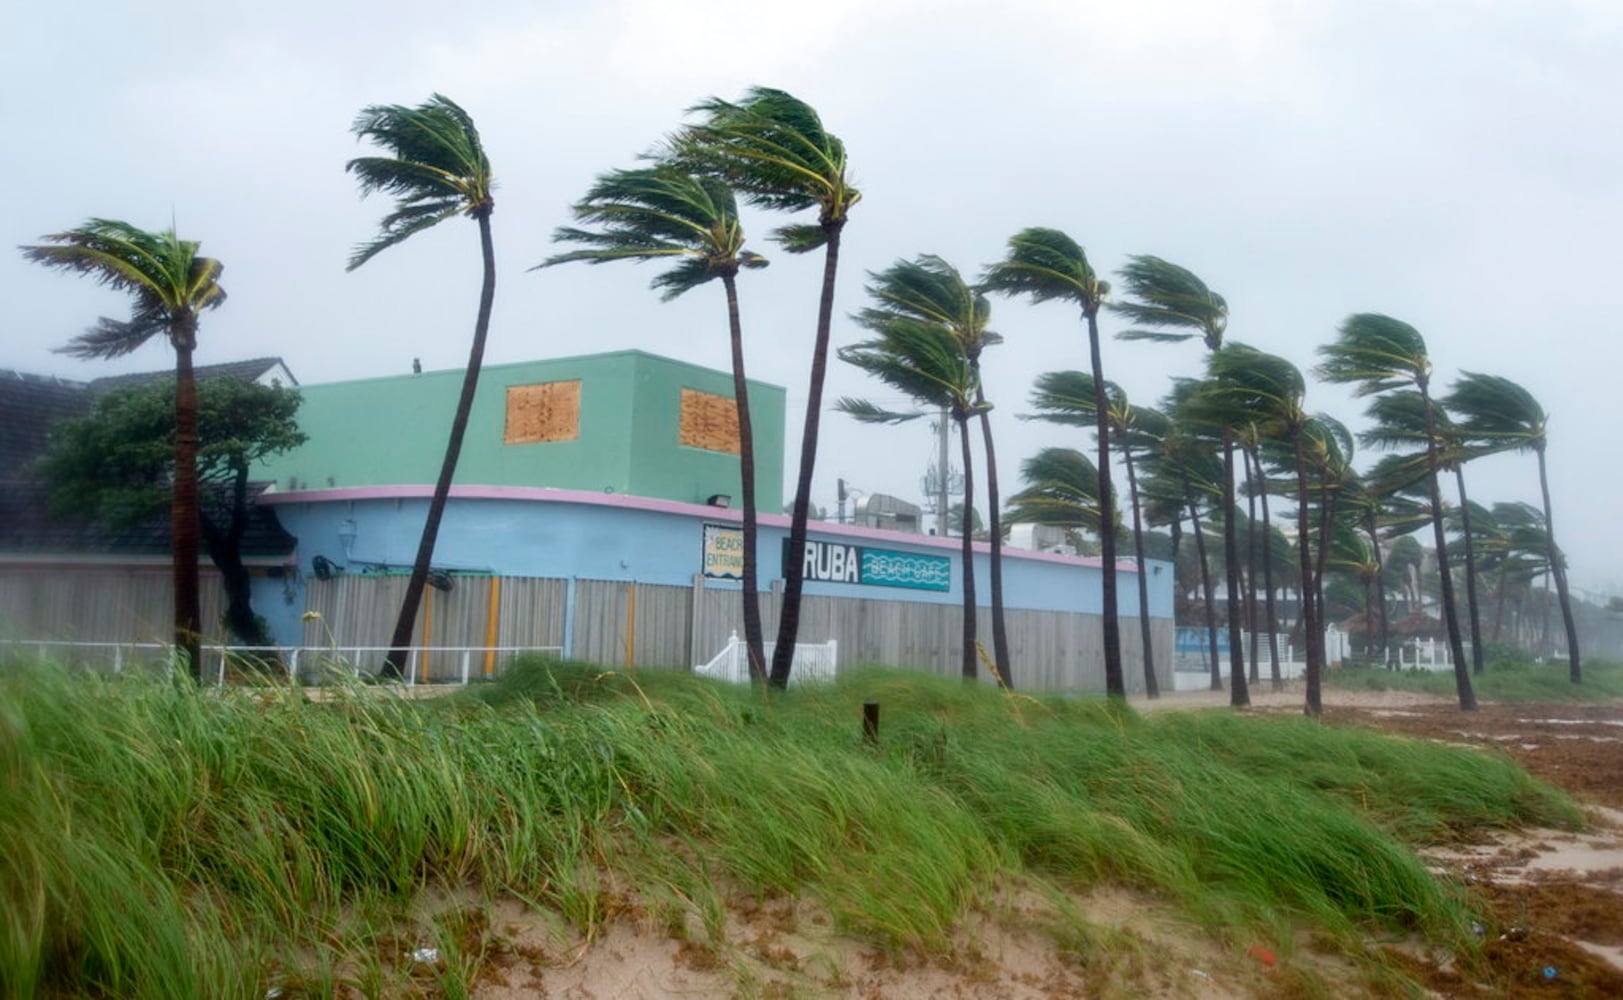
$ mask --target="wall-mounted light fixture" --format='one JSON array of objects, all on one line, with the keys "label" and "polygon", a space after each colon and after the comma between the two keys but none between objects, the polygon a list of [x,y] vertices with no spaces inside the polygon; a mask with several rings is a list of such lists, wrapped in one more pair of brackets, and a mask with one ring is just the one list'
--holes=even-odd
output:
[{"label": "wall-mounted light fixture", "polygon": [[347,561],[351,558],[353,546],[358,534],[358,525],[354,519],[345,519],[340,521],[337,530],[337,535]]},{"label": "wall-mounted light fixture", "polygon": [[718,493],[710,495],[707,499],[706,503],[711,506],[719,508],[729,508],[731,504],[732,498],[729,494]]}]

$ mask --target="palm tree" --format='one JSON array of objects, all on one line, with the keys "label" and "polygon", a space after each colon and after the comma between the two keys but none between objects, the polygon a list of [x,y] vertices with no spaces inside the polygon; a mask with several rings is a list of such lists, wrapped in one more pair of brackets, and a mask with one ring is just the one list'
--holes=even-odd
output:
[{"label": "palm tree", "polygon": [[[1135,451],[1144,452],[1159,447],[1167,431],[1168,419],[1157,410],[1132,406],[1119,386],[1110,383],[1105,390],[1110,403],[1109,418],[1127,473],[1135,556],[1137,562],[1140,634],[1147,697],[1158,697],[1148,599],[1148,571],[1145,557],[1142,506],[1135,463]],[[1095,407],[1096,395],[1091,374],[1077,371],[1041,373],[1031,396],[1031,403],[1036,410],[1033,418],[1075,426],[1093,426],[1096,421]]]},{"label": "palm tree", "polygon": [[1470,437],[1496,450],[1532,451],[1537,455],[1549,563],[1556,587],[1567,638],[1570,682],[1580,684],[1582,677],[1580,651],[1567,580],[1565,560],[1555,541],[1547,471],[1547,415],[1537,400],[1522,386],[1504,377],[1465,372],[1453,385],[1444,406],[1461,416],[1462,430]]},{"label": "palm tree", "polygon": [[[1468,617],[1472,646],[1472,671],[1479,676],[1485,672],[1478,594],[1475,542],[1471,523],[1473,506],[1469,499],[1463,470],[1467,461],[1485,453],[1484,449],[1471,447],[1466,435],[1450,418],[1446,409],[1434,408],[1433,419],[1439,437],[1437,443],[1440,468],[1453,473],[1459,498],[1459,516],[1463,522],[1462,544],[1465,557],[1465,575]],[[1373,424],[1358,436],[1361,443],[1386,448],[1423,445],[1426,438],[1425,408],[1421,394],[1412,390],[1393,390],[1372,399],[1366,411]],[[1414,461],[1424,456],[1414,455]]]},{"label": "palm tree", "polygon": [[[1106,517],[1115,518],[1115,506],[1110,469],[1109,421],[1097,316],[1109,293],[1109,284],[1098,277],[1081,246],[1063,232],[1046,228],[1027,228],[1011,238],[1004,259],[988,268],[981,284],[988,291],[1029,296],[1036,302],[1059,300],[1079,308],[1088,332],[1091,370],[1095,383],[1098,489],[1100,506]],[[1113,521],[1101,528],[1102,595],[1101,606],[1104,666],[1107,695],[1125,699],[1126,691],[1121,657],[1116,574],[1116,526]]]},{"label": "palm tree", "polygon": [[551,256],[539,268],[577,260],[597,264],[613,261],[664,261],[672,265],[654,277],[650,286],[661,290],[665,302],[714,279],[721,279],[727,303],[734,392],[739,438],[743,542],[742,613],[751,679],[758,683],[766,681],[763,632],[758,589],[756,471],[736,276],[741,269],[765,267],[766,258],[744,249],[745,239],[733,191],[713,178],[696,177],[670,164],[635,170],[616,170],[602,175],[572,211],[576,220],[595,229],[561,227],[554,231],[554,241],[584,245],[579,249]]},{"label": "palm tree", "polygon": [[1185,511],[1189,515],[1195,548],[1204,621],[1208,638],[1211,690],[1222,690],[1221,670],[1214,596],[1201,509],[1222,493],[1220,485],[1221,463],[1200,428],[1186,418],[1185,411],[1198,383],[1190,379],[1175,379],[1172,390],[1163,401],[1161,408],[1170,418],[1157,450],[1144,456],[1150,473],[1143,489],[1149,505],[1170,524],[1176,534]]},{"label": "palm tree", "polygon": [[26,259],[51,267],[92,276],[100,283],[132,295],[135,300],[130,319],[121,321],[105,317],[60,350],[72,356],[86,359],[119,357],[134,351],[160,333],[167,338],[176,355],[175,438],[171,527],[175,646],[184,656],[193,679],[201,680],[201,604],[199,583],[200,519],[198,476],[198,404],[192,358],[197,345],[199,314],[222,304],[227,296],[218,283],[223,268],[220,261],[198,255],[199,242],[179,239],[173,228],[157,233],[141,230],[122,221],[92,218],[79,228],[41,237],[47,243],[21,247]]},{"label": "palm tree", "polygon": [[483,264],[483,279],[470,354],[439,474],[384,668],[385,675],[398,677],[405,664],[444,509],[457,464],[478,383],[495,290],[495,263],[490,221],[493,208],[491,168],[473,120],[460,106],[438,93],[419,106],[377,105],[362,109],[351,128],[358,140],[369,140],[391,155],[355,158],[345,168],[357,176],[362,197],[379,192],[395,198],[395,208],[382,219],[377,237],[354,248],[347,270],[354,271],[382,251],[449,218],[464,214],[478,224]]},{"label": "palm tree", "polygon": [[1021,468],[1025,488],[1010,497],[1010,521],[1017,523],[1026,523],[1059,527],[1071,532],[1098,535],[1101,519],[1097,496],[1097,468],[1082,452],[1070,448],[1049,447],[1023,462]]},{"label": "palm tree", "polygon": [[[978,382],[960,341],[946,326],[883,310],[867,310],[858,319],[875,334],[873,339],[839,349],[839,359],[858,367],[927,407],[945,407],[958,426],[964,472],[964,490],[961,507],[963,624],[961,673],[966,682],[977,677],[976,622],[977,613],[973,557],[973,488],[972,455],[966,426],[970,417],[988,404],[976,402]],[[896,423],[921,417],[927,410],[889,411],[864,401],[843,397],[836,408],[863,422]]]},{"label": "palm tree", "polygon": [[[1120,272],[1126,295],[1110,307],[1137,325],[1117,335],[1122,340],[1146,339],[1161,342],[1183,342],[1199,335],[1210,353],[1221,349],[1228,321],[1227,301],[1187,269],[1151,255],[1134,255]],[[1234,458],[1235,426],[1244,423],[1243,414],[1231,412],[1219,421],[1223,453],[1223,523],[1231,668],[1231,704],[1238,706],[1249,704],[1241,642],[1239,548],[1235,541]]]},{"label": "palm tree", "polygon": [[846,179],[846,151],[843,142],[825,129],[814,108],[782,90],[755,86],[736,103],[712,97],[689,110],[705,116],[702,122],[686,126],[673,140],[670,152],[679,163],[697,173],[718,178],[757,207],[788,211],[817,210],[817,223],[781,226],[773,235],[788,253],[803,253],[823,248],[825,256],[796,489],[792,508],[778,635],[768,682],[776,688],[788,684],[799,625],[807,524],[828,355],[841,236],[850,210],[862,196]]},{"label": "palm tree", "polygon": [[980,357],[985,346],[1003,342],[1000,335],[987,329],[991,306],[982,291],[968,284],[957,269],[937,255],[922,255],[912,261],[899,261],[883,272],[871,275],[867,290],[875,304],[862,312],[858,320],[869,326],[890,316],[902,316],[941,326],[958,340],[971,369],[986,461],[987,508],[989,512],[990,575],[994,661],[1002,683],[1011,683],[1011,669],[1003,600],[1001,517],[996,455],[980,369]]},{"label": "palm tree", "polygon": [[1431,366],[1424,339],[1414,327],[1383,314],[1363,313],[1350,316],[1340,327],[1336,341],[1318,348],[1324,360],[1315,371],[1326,381],[1354,385],[1358,396],[1367,396],[1402,388],[1413,388],[1421,394],[1426,429],[1427,477],[1442,592],[1441,596],[1461,710],[1475,711],[1476,703],[1464,654],[1449,568],[1438,475],[1441,463],[1437,441],[1435,409],[1429,390]]}]

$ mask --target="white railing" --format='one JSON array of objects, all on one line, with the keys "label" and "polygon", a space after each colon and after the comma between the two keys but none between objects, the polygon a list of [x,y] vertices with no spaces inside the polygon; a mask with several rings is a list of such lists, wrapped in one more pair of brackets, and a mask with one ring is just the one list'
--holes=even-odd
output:
[{"label": "white railing", "polygon": [[[789,683],[795,684],[807,681],[825,681],[834,679],[837,671],[837,640],[832,639],[820,644],[797,643],[792,661]],[[694,674],[735,683],[749,683],[750,677],[747,646],[734,631],[730,635],[727,645],[707,663],[695,666]],[[769,669],[776,642],[766,642],[762,653],[768,662],[764,666]]]},{"label": "white railing", "polygon": [[[244,646],[204,645],[202,649],[204,672],[218,685],[224,685],[233,657],[244,667],[254,656],[280,658],[291,682],[317,683],[338,673],[360,678],[365,673],[376,673],[362,668],[362,654],[377,654],[379,660],[394,648],[389,646]],[[408,660],[401,679],[409,687],[421,682],[468,684],[473,678],[495,674],[494,655],[535,652],[562,656],[562,647],[510,646],[476,646],[437,647],[407,646]],[[175,647],[157,642],[92,642],[61,640],[0,640],[0,648],[33,650],[41,660],[60,649],[71,657],[76,650],[112,653],[100,658],[117,674],[128,664],[142,660],[164,662],[172,668],[175,664]],[[430,662],[437,657],[443,664],[445,655],[453,655],[455,670],[448,672]],[[480,673],[474,674],[474,655],[481,656]]]}]

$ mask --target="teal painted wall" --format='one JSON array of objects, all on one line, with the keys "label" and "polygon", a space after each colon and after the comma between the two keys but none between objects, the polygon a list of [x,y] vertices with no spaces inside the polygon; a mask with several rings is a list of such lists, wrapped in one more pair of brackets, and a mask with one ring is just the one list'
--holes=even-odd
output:
[{"label": "teal painted wall", "polygon": [[[680,388],[686,387],[731,398],[731,374],[635,351],[629,351],[484,367],[454,481],[465,485],[540,486],[621,493],[700,503],[716,492],[739,496],[738,457],[677,445]],[[279,490],[433,483],[438,473],[463,374],[459,369],[301,387],[300,426],[310,438],[305,446],[259,465],[254,476],[275,481]],[[507,387],[575,379],[581,380],[580,438],[570,441],[509,445],[504,442]],[[757,456],[758,507],[771,513],[781,509],[785,393],[781,387],[751,381],[750,391]]]}]

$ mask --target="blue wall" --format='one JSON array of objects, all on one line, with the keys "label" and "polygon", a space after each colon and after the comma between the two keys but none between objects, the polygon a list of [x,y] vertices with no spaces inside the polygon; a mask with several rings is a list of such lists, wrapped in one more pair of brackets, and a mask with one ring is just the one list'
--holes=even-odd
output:
[{"label": "blue wall", "polygon": [[[579,503],[534,500],[454,498],[448,503],[436,545],[435,568],[510,576],[598,579],[687,586],[701,569],[703,523],[736,524],[736,512],[676,513]],[[299,539],[297,554],[301,574],[312,574],[312,559],[319,554],[339,565],[387,564],[405,572],[414,557],[426,513],[426,498],[298,501],[277,504],[277,514],[285,528]],[[1020,557],[1019,550],[1004,550],[1005,605],[1009,608],[1098,614],[1102,602],[1100,570],[1095,566]],[[951,558],[951,589],[938,591],[807,581],[804,593],[856,598],[959,604],[962,600],[958,549],[922,543],[917,536],[886,533],[881,538],[820,531],[813,521],[811,538]],[[298,616],[304,605],[301,580],[294,605],[285,604],[282,581],[272,580],[254,598],[281,642],[297,641],[302,632]],[[785,527],[761,525],[759,548],[762,589],[779,577]],[[1150,611],[1153,617],[1171,618],[1173,603],[1170,564],[1151,561]],[[1120,613],[1125,617],[1139,614],[1135,574],[1124,572],[1119,575]],[[977,603],[990,605],[989,556],[976,553]],[[340,541],[340,525],[353,519],[356,533],[348,555]],[[713,579],[710,587],[738,586]]]}]

